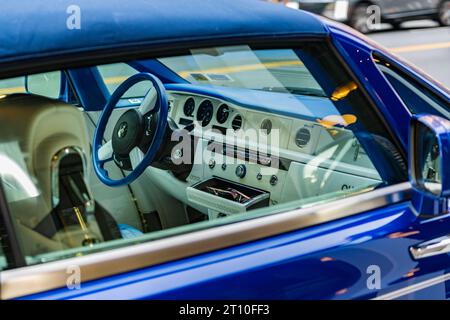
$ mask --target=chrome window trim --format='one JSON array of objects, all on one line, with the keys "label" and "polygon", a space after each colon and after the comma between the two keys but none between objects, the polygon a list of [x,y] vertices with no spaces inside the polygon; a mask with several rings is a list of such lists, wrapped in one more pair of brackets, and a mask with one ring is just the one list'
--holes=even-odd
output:
[{"label": "chrome window trim", "polygon": [[376,297],[370,300],[394,300],[417,292],[428,288],[445,282],[450,280],[450,274],[444,274],[433,278],[399,289]]},{"label": "chrome window trim", "polygon": [[82,282],[93,280],[155,265],[215,250],[288,232],[361,213],[399,202],[409,200],[411,193],[411,186],[409,182],[399,184],[319,205],[291,211],[283,212],[212,228],[116,249],[37,265],[4,271],[0,273],[1,285],[1,299],[9,299],[58,288],[66,286],[68,266],[80,266]]}]

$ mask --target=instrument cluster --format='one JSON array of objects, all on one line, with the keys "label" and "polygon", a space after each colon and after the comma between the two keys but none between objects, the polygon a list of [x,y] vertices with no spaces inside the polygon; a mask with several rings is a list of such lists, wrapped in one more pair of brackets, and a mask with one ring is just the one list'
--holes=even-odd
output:
[{"label": "instrument cluster", "polygon": [[[172,100],[181,105],[171,112],[171,117],[182,126],[194,123],[201,128],[207,128],[212,127],[224,132],[229,128],[231,128],[235,131],[241,129],[244,121],[243,116],[234,108],[228,103],[218,100],[206,97],[194,95],[190,96],[180,96]],[[182,113],[178,111],[182,109]]]}]

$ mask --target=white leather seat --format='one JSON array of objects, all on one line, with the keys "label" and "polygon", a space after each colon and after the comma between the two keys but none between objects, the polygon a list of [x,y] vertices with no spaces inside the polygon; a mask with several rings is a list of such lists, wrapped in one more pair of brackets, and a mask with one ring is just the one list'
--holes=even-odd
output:
[{"label": "white leather seat", "polygon": [[[39,96],[24,94],[14,94],[0,99],[0,165],[3,169],[0,173],[10,209],[24,253],[28,255],[34,255],[45,252],[59,250],[69,246],[61,234],[57,234],[50,240],[33,230],[42,219],[47,216],[52,209],[52,193],[51,166],[53,157],[62,149],[68,147],[75,147],[83,151],[87,160],[85,165],[90,166],[90,147],[87,129],[82,111],[75,107],[55,100]],[[99,232],[97,228],[94,232]]]}]

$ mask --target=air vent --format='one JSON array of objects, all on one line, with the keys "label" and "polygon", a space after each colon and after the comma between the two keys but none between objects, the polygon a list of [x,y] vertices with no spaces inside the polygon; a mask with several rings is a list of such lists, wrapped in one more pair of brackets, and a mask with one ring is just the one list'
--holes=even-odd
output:
[{"label": "air vent", "polygon": [[242,117],[239,115],[237,115],[233,120],[231,125],[234,131],[236,131],[240,129],[241,129],[242,125]]},{"label": "air vent", "polygon": [[301,128],[297,133],[295,137],[295,142],[298,147],[301,148],[305,147],[309,142],[311,138],[311,134],[309,129],[305,128]]}]

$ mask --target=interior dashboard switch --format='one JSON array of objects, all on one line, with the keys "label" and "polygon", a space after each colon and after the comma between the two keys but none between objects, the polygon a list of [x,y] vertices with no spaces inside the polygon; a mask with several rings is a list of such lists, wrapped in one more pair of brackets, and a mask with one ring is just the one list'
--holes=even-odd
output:
[{"label": "interior dashboard switch", "polygon": [[213,169],[215,167],[216,163],[217,162],[213,159],[210,159],[208,165],[210,169]]},{"label": "interior dashboard switch", "polygon": [[241,164],[237,166],[235,172],[236,176],[242,179],[243,178],[245,177],[246,173],[246,166],[242,164]]},{"label": "interior dashboard switch", "polygon": [[270,180],[270,184],[273,186],[275,186],[278,182],[278,177],[276,175],[272,175]]}]

